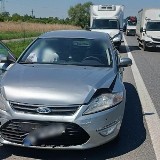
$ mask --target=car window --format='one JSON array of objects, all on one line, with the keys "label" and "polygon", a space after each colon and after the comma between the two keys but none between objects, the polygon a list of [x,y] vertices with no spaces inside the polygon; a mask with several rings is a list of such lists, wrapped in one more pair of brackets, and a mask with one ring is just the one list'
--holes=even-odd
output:
[{"label": "car window", "polygon": [[146,30],[149,31],[160,31],[160,22],[148,22],[147,25]]},{"label": "car window", "polygon": [[110,53],[109,47],[106,41],[100,40],[91,39],[79,38],[54,38],[52,39],[37,39],[31,47],[25,52],[21,58],[20,62],[30,63],[28,62],[37,63],[51,63],[65,65],[70,65],[99,66],[111,66],[112,64],[111,51]]},{"label": "car window", "polygon": [[0,55],[2,55],[7,56],[9,51],[7,48],[0,43]]},{"label": "car window", "polygon": [[107,19],[94,19],[93,22],[92,28],[95,29],[118,29],[119,27],[118,21],[117,20]]}]

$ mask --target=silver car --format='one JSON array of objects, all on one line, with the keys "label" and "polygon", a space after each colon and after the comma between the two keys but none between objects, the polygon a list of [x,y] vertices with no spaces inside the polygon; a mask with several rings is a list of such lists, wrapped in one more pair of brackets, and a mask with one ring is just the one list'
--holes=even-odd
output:
[{"label": "silver car", "polygon": [[122,75],[123,67],[131,66],[132,62],[129,58],[119,58],[119,54],[113,45],[108,34],[96,32],[84,31],[56,31],[45,33],[35,40],[22,54],[13,64],[14,58],[5,54],[0,55],[2,73],[0,83],[0,143],[5,144],[39,148],[68,149],[86,149],[96,147],[108,142],[116,138],[120,130],[124,113],[126,93],[122,80]]}]

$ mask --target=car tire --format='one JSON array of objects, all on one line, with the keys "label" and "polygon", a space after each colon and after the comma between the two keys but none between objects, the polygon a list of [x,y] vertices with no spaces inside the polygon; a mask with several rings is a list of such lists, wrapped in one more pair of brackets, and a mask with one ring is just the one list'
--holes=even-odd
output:
[{"label": "car tire", "polygon": [[138,47],[141,48],[142,46],[140,42],[138,42]]},{"label": "car tire", "polygon": [[116,46],[116,48],[119,52],[120,49],[120,46]]},{"label": "car tire", "polygon": [[146,45],[146,42],[144,40],[143,45],[143,50],[145,51],[149,50],[148,49]]},{"label": "car tire", "polygon": [[113,144],[117,144],[120,140],[121,139],[120,134],[120,130],[119,132],[115,138],[110,142]]}]

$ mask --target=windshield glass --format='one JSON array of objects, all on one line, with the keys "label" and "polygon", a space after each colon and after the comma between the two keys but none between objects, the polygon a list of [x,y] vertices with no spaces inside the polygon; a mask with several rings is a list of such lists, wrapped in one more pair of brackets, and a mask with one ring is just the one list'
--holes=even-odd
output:
[{"label": "windshield glass", "polygon": [[93,22],[92,28],[95,29],[119,29],[119,24],[117,20],[102,19],[94,19]]},{"label": "windshield glass", "polygon": [[148,22],[146,28],[147,31],[160,31],[160,22]]},{"label": "windshield glass", "polygon": [[112,63],[111,58],[112,60],[111,55],[109,47],[107,45],[106,41],[90,39],[74,38],[58,38],[48,39],[44,38],[46,39],[37,39],[31,46],[22,56],[19,61],[19,63],[31,63],[52,64],[69,65],[73,65],[92,66],[111,66]]},{"label": "windshield glass", "polygon": [[134,21],[128,21],[128,25],[131,26],[136,26],[136,22]]}]

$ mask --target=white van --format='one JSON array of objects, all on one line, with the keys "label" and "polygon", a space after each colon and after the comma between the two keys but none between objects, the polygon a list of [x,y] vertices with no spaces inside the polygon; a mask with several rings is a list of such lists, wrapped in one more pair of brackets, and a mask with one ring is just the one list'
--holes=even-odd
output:
[{"label": "white van", "polygon": [[148,50],[150,48],[160,48],[160,8],[151,8],[149,9],[143,9],[138,12],[137,21],[136,31],[137,39],[139,43],[139,46],[143,46],[144,51],[145,50]]}]

